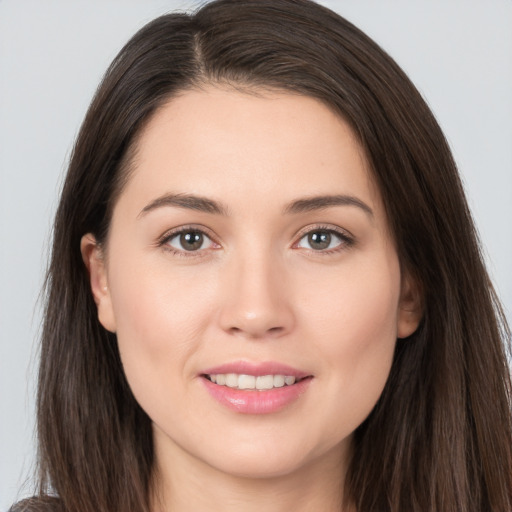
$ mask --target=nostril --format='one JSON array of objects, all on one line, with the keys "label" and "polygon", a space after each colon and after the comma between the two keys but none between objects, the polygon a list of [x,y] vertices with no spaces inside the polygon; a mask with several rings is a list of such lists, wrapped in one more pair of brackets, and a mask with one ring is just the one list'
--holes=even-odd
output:
[{"label": "nostril", "polygon": [[229,332],[233,335],[238,336],[246,336],[250,338],[254,338],[275,337],[281,335],[285,331],[285,327],[278,326],[265,329],[246,328],[242,328],[234,326],[229,328]]}]

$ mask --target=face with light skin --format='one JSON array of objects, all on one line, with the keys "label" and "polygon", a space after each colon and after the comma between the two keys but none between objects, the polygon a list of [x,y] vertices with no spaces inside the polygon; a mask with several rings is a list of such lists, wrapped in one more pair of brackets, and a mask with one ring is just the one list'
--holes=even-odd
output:
[{"label": "face with light skin", "polygon": [[[115,205],[108,238],[100,249],[91,234],[82,238],[82,253],[91,277],[91,285],[101,324],[117,336],[123,366],[134,396],[152,420],[158,467],[169,488],[193,474],[202,485],[225,478],[266,481],[311,481],[316,474],[337,488],[344,473],[354,430],[365,420],[379,398],[390,371],[396,339],[410,335],[419,323],[418,298],[414,284],[402,273],[380,195],[372,180],[364,154],[347,123],[316,99],[282,92],[242,92],[223,87],[212,86],[184,92],[172,99],[153,116],[139,137],[131,174]],[[286,365],[308,375],[309,382],[298,398],[279,410],[264,414],[241,413],[220,403],[205,389],[205,369],[237,361],[253,363],[272,362]]]}]

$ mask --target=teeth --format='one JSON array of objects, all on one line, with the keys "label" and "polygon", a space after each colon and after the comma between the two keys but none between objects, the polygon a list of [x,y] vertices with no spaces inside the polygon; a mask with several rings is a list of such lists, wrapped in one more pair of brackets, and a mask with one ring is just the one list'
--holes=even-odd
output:
[{"label": "teeth", "polygon": [[238,375],[234,374],[227,374],[225,378],[226,378],[225,385],[231,388],[239,387],[238,386]]},{"label": "teeth", "polygon": [[272,389],[274,386],[274,377],[271,375],[267,375],[265,376],[258,376],[256,379],[256,389],[261,390]]},{"label": "teeth", "polygon": [[283,387],[285,383],[285,376],[281,375],[277,375],[275,376],[274,377],[274,387]]},{"label": "teeth", "polygon": [[255,389],[256,385],[256,377],[254,376],[244,375],[240,375],[238,378],[238,388],[241,389]]},{"label": "teeth", "polygon": [[207,376],[210,380],[218,385],[224,385],[232,388],[236,388],[242,390],[267,390],[280,387],[293,385],[296,381],[295,376],[276,375],[254,376],[242,374],[213,374]]},{"label": "teeth", "polygon": [[295,383],[295,377],[291,376],[285,376],[284,379],[284,384],[289,385],[291,385]]}]

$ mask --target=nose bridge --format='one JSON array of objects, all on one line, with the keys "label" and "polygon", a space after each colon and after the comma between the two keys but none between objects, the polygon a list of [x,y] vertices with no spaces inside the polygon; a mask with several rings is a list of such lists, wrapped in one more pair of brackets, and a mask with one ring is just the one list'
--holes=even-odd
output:
[{"label": "nose bridge", "polygon": [[230,333],[252,338],[269,337],[278,337],[289,331],[293,325],[293,312],[291,306],[291,298],[288,294],[284,265],[282,260],[271,252],[270,248],[260,248],[256,249],[247,248],[242,251],[236,251],[229,264],[229,277],[222,307],[221,316],[222,328]]}]

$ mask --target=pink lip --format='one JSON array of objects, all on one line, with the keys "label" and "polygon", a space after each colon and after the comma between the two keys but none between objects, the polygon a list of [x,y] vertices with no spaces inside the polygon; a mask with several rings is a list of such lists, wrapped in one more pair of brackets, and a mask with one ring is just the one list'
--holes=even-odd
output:
[{"label": "pink lip", "polygon": [[[257,364],[245,362],[237,362],[222,365],[206,370],[200,375],[201,379],[210,395],[221,404],[239,413],[250,414],[267,414],[277,412],[294,402],[306,391],[312,380],[312,375],[288,366],[273,362]],[[292,385],[268,390],[243,390],[215,384],[206,378],[205,374],[226,374],[233,373],[257,376],[277,374],[288,376],[295,376],[299,381]]]}]

